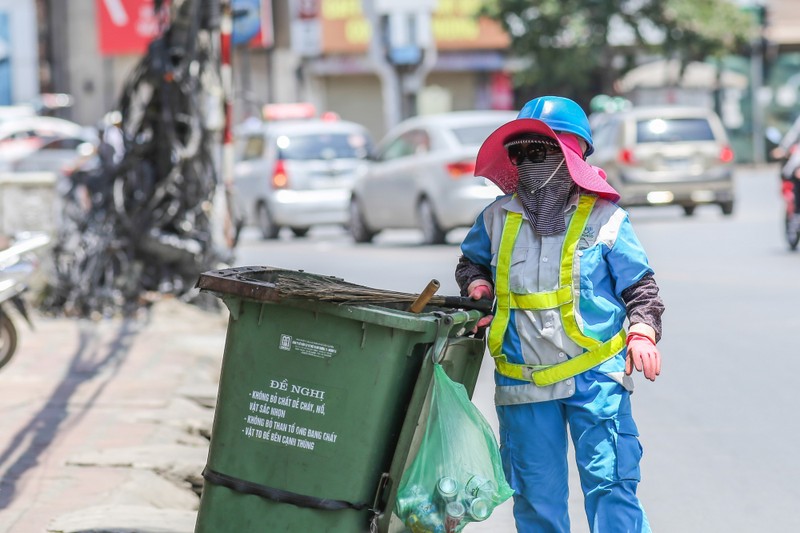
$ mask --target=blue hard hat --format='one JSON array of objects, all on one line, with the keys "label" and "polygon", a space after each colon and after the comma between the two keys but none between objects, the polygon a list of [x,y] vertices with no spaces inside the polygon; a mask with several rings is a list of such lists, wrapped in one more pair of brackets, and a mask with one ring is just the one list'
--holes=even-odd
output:
[{"label": "blue hard hat", "polygon": [[584,156],[590,155],[594,150],[589,121],[583,109],[575,102],[567,98],[555,96],[543,96],[531,100],[524,105],[516,118],[530,118],[539,120],[543,122],[556,132],[563,132],[575,134],[584,140],[588,146]]}]

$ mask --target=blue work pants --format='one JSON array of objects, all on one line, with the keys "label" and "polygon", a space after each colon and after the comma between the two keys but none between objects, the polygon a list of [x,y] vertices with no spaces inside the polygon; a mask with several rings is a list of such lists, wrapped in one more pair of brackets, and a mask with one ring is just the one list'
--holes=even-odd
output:
[{"label": "blue work pants", "polygon": [[569,533],[568,497],[567,426],[572,439],[584,500],[586,513],[592,533],[642,533],[651,531],[647,518],[636,495],[640,474],[639,464],[642,454],[637,428],[632,416],[629,392],[603,373],[588,371],[575,377],[576,393],[565,399],[497,407],[500,429],[501,454],[507,479],[514,491],[514,514],[518,533]]}]

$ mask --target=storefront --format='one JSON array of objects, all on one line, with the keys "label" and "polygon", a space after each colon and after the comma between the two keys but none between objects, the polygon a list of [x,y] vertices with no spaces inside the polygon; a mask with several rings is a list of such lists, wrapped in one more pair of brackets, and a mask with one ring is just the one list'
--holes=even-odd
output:
[{"label": "storefront", "polygon": [[[269,50],[251,45],[237,50],[237,80],[241,89],[237,99],[237,114],[244,117],[257,111],[262,103],[309,100],[319,109],[335,111],[343,118],[363,123],[379,138],[385,131],[381,83],[368,56],[372,29],[363,12],[361,0],[320,0],[293,3],[291,8],[284,2],[274,2],[275,45]],[[496,22],[476,17],[482,2],[473,0],[439,0],[433,14],[431,27],[437,50],[435,66],[426,78],[419,113],[466,109],[507,109],[513,106],[510,77],[506,70],[509,39]]]}]

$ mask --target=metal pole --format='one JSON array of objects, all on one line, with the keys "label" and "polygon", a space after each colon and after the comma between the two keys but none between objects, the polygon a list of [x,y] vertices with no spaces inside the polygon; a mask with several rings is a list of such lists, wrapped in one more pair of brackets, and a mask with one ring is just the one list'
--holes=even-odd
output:
[{"label": "metal pole", "polygon": [[222,156],[221,173],[227,207],[224,223],[224,235],[229,248],[233,248],[236,243],[236,232],[231,215],[234,211],[233,198],[233,185],[234,151],[232,127],[233,115],[233,77],[231,56],[232,52],[232,37],[233,21],[231,0],[221,0],[220,41],[220,75],[222,83],[225,115],[222,137]]},{"label": "metal pole", "polygon": [[[423,61],[403,76],[402,82],[402,86],[404,94],[408,95],[408,116],[416,115],[418,111],[417,106],[417,95],[424,86],[427,75],[433,70],[438,58],[438,53],[436,43],[432,36],[428,35],[423,47]],[[425,18],[428,29],[424,31],[430,32],[430,13],[420,14],[420,18]]]},{"label": "metal pole", "polygon": [[751,71],[752,125],[753,162],[757,164],[764,163],[765,159],[764,118],[764,112],[761,101],[759,96],[763,85],[763,60],[761,42],[760,38],[752,43],[751,62]]},{"label": "metal pole", "polygon": [[396,69],[389,62],[385,55],[385,51],[383,47],[386,37],[381,20],[374,6],[374,0],[362,0],[362,8],[365,16],[371,25],[372,33],[369,45],[369,57],[381,82],[384,113],[385,131],[401,121],[401,102],[400,79]]}]

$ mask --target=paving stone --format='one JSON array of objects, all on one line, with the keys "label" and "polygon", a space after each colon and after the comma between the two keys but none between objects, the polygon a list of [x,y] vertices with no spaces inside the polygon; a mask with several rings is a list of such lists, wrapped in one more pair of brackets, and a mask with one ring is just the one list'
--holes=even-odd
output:
[{"label": "paving stone", "polygon": [[168,509],[159,509],[149,506],[108,505],[90,507],[65,514],[52,520],[47,529],[47,533],[193,533],[197,513],[192,511]]},{"label": "paving stone", "polygon": [[170,426],[190,435],[203,435],[206,439],[206,445],[210,435],[213,422],[214,410],[203,406],[192,400],[182,396],[178,396],[170,401],[166,408],[140,411],[133,416],[135,420]]},{"label": "paving stone", "polygon": [[19,356],[0,373],[0,389],[6,392],[0,400],[5,429],[0,436],[0,533],[193,533],[203,480],[201,474],[206,462],[225,338],[227,311],[216,314],[202,311],[172,299],[155,303],[150,312],[136,318],[92,321],[35,316],[36,332],[22,337]]},{"label": "paving stone", "polygon": [[188,387],[184,387],[179,390],[177,394],[192,400],[201,406],[213,409],[216,405],[218,390],[218,383],[214,382],[210,382],[206,384],[199,384]]},{"label": "paving stone", "polygon": [[164,444],[121,448],[117,448],[81,453],[68,459],[67,464],[77,466],[101,466],[128,467],[151,470],[163,474],[186,471],[187,467],[201,473],[205,464],[208,452],[207,448],[194,446],[186,446],[174,444]]},{"label": "paving stone", "polygon": [[123,484],[109,495],[107,504],[118,506],[122,505],[129,506],[148,506],[160,509],[187,510],[197,510],[199,506],[199,497],[187,481],[179,485],[150,470],[144,470],[132,469],[129,476],[129,480]]}]

